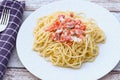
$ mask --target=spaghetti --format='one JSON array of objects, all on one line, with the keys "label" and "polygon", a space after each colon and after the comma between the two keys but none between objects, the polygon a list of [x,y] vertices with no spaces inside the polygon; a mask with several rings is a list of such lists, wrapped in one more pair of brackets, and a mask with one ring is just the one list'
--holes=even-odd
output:
[{"label": "spaghetti", "polygon": [[94,61],[99,52],[99,48],[98,45],[99,43],[103,43],[105,40],[105,35],[103,31],[99,28],[93,19],[89,19],[84,16],[83,17],[81,13],[79,14],[77,14],[73,12],[64,12],[60,11],[62,12],[55,12],[47,16],[42,17],[38,19],[37,24],[34,30],[34,39],[33,50],[34,50],[39,53],[42,57],[47,58],[54,65],[63,67],[78,68],[85,62],[89,62]]}]

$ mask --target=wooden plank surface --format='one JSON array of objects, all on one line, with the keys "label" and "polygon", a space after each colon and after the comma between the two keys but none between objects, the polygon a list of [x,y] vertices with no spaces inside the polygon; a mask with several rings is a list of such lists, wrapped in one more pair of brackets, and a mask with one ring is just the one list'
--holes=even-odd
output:
[{"label": "wooden plank surface", "polygon": [[120,0],[110,0],[110,2],[120,2]]},{"label": "wooden plank surface", "polygon": [[[25,69],[7,69],[6,75],[5,75],[3,80],[41,80],[39,79],[38,78],[34,76]],[[113,71],[111,72],[102,78],[98,80],[120,80],[120,72],[116,71]]]},{"label": "wooden plank surface", "polygon": [[[27,71],[20,61],[17,54],[16,49],[15,49],[11,57],[9,64],[8,63],[8,68],[3,80],[41,80],[39,79],[31,74],[31,73]],[[116,17],[120,22],[120,0],[87,0],[85,1],[90,1],[97,4],[102,6],[104,7],[110,11],[112,11],[112,14],[116,16]],[[56,1],[61,1],[59,0],[25,0],[26,2],[26,11],[25,11],[23,19],[25,20],[32,12],[42,6]],[[108,74],[99,80],[120,80],[120,61],[119,64]],[[1,3],[2,0],[0,0]]]},{"label": "wooden plank surface", "polygon": [[110,2],[108,3],[97,3],[97,4],[102,6],[110,11],[111,11],[114,12],[112,11],[116,12],[120,12],[120,3],[116,2],[117,3]]},{"label": "wooden plank surface", "polygon": [[[92,2],[102,6],[110,11],[120,12],[118,11],[120,11],[120,1],[113,2],[111,1],[101,0],[103,1],[99,0],[95,1],[97,0],[89,0],[87,1],[92,1]],[[56,0],[45,1],[47,0],[45,0],[41,2],[42,1],[37,1],[35,2],[31,0],[27,2],[26,3],[26,10],[32,10],[30,11],[35,10],[41,7],[42,6],[56,1]],[[59,1],[61,0],[57,0],[58,1]]]},{"label": "wooden plank surface", "polygon": [[[102,6],[109,10],[110,11],[120,12],[120,0],[87,0],[85,1],[90,1],[97,4]],[[37,9],[44,5],[54,2],[58,1],[62,1],[60,0],[18,0],[21,1],[25,1],[26,3],[26,9],[24,10],[31,11],[36,10]],[[3,0],[0,0],[0,4],[1,2]]]},{"label": "wooden plank surface", "polygon": [[3,80],[41,80],[37,78],[30,73],[25,69],[7,69],[6,75],[5,75]]}]

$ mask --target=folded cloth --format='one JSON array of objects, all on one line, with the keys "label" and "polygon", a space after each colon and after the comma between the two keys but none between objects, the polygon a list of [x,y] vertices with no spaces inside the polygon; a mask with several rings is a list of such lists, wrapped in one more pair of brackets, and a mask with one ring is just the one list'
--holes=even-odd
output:
[{"label": "folded cloth", "polygon": [[14,49],[16,43],[16,39],[18,31],[22,22],[22,18],[25,6],[25,2],[23,1],[20,2],[15,0],[3,0],[0,6],[0,17],[3,10],[4,9],[9,9],[10,11],[10,17],[9,22],[6,29],[4,31],[0,32],[0,80],[2,80],[3,76],[5,73],[7,66],[7,64],[8,62],[13,49]]}]

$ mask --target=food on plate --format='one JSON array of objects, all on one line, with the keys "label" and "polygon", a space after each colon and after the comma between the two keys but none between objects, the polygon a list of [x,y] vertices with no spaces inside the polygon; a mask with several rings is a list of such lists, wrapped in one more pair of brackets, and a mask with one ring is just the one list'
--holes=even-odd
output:
[{"label": "food on plate", "polygon": [[84,15],[83,17],[84,13],[77,13],[69,11],[58,11],[60,12],[55,12],[47,16],[40,17],[37,21],[37,24],[34,30],[34,37],[33,50],[39,53],[40,55],[41,56],[48,60],[54,65],[63,67],[76,68],[80,68],[83,63],[87,62],[91,62],[95,60],[99,52],[99,48],[98,44],[106,42],[105,41],[105,35],[103,31],[99,28],[95,21],[91,18],[86,18]]}]

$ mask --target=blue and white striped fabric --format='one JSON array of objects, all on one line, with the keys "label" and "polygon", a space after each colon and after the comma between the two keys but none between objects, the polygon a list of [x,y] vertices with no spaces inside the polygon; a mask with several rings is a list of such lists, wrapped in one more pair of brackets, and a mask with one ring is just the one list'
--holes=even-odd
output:
[{"label": "blue and white striped fabric", "polygon": [[3,0],[0,6],[0,17],[3,10],[4,9],[10,9],[10,16],[9,23],[7,27],[4,31],[0,32],[0,80],[2,80],[3,76],[5,73],[9,59],[13,49],[14,49],[16,43],[16,39],[18,31],[22,22],[22,18],[25,6],[25,3],[24,2],[20,2],[15,0]]}]

